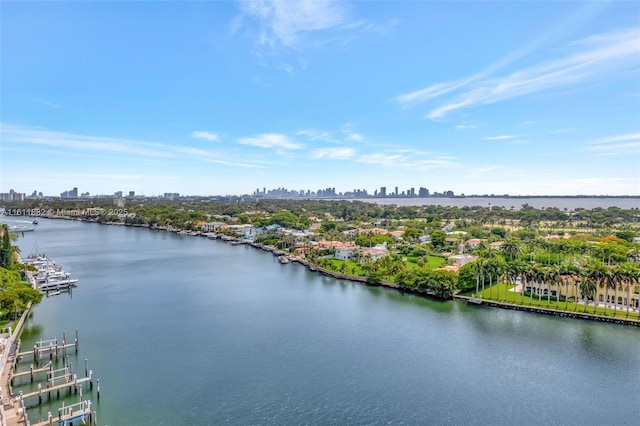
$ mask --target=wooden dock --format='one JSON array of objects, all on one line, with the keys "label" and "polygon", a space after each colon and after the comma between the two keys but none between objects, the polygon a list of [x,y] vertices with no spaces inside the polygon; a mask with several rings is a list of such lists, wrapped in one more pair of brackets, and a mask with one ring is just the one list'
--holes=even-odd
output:
[{"label": "wooden dock", "polygon": [[20,372],[10,374],[10,379],[12,386],[14,383],[14,379],[21,377],[30,376],[31,382],[33,382],[35,374],[45,372],[51,372],[53,369],[53,365],[51,361],[50,361],[41,368],[35,368],[32,363],[29,370],[25,370]]},{"label": "wooden dock", "polygon": [[[18,340],[13,351],[15,355],[10,359],[3,375],[9,396],[2,398],[2,404],[5,409],[0,426],[33,426],[83,424],[95,425],[97,421],[96,412],[91,405],[91,401],[83,399],[83,391],[87,382],[92,392],[96,384],[96,397],[99,402],[100,395],[100,379],[94,379],[93,371],[89,369],[88,362],[85,358],[84,373],[85,378],[73,373],[69,359],[71,350],[78,354],[78,330],[72,343],[67,343],[65,332],[60,344],[58,339],[42,340],[36,343],[32,350],[20,352],[20,345]],[[44,399],[51,401],[52,393],[59,399],[61,394],[66,391],[69,395],[78,394],[79,402],[75,404],[61,407],[56,415],[49,412],[46,420],[40,419],[35,423],[30,423],[27,414],[27,407],[42,404]],[[32,383],[36,380],[42,382],[37,384],[37,391],[32,386],[29,392],[14,392],[13,388],[14,382],[21,383],[18,379],[28,377]],[[33,363],[27,368],[17,372],[18,360],[26,357],[33,358]],[[61,369],[55,367],[60,356],[63,361]],[[46,381],[41,377],[42,373],[46,373]],[[47,360],[45,365],[37,363]]]},{"label": "wooden dock", "polygon": [[38,363],[44,355],[48,354],[51,362],[55,356],[56,360],[59,355],[66,356],[66,352],[68,348],[74,348],[76,354],[77,354],[79,347],[78,331],[76,329],[76,335],[74,343],[66,343],[66,335],[64,332],[63,335],[62,344],[58,344],[58,339],[42,340],[34,344],[33,350],[21,352],[17,354],[18,360],[26,356],[33,356],[34,362]]},{"label": "wooden dock", "polygon": [[55,384],[51,384],[43,388],[41,383],[38,386],[38,390],[24,394],[19,394],[22,400],[34,397],[38,397],[39,403],[41,403],[43,395],[46,394],[50,398],[51,392],[57,392],[59,397],[59,391],[65,389],[74,390],[74,393],[77,393],[79,389],[84,385],[82,384],[89,382],[91,390],[93,387],[93,376],[78,379],[76,375],[74,375],[73,379],[66,379],[61,383]]},{"label": "wooden dock", "polygon": [[73,424],[74,420],[84,424],[92,425],[97,423],[96,413],[91,408],[91,401],[87,400],[71,405],[62,407],[58,409],[58,416],[54,417],[49,411],[47,420],[38,423],[30,424],[28,426],[47,426]]}]

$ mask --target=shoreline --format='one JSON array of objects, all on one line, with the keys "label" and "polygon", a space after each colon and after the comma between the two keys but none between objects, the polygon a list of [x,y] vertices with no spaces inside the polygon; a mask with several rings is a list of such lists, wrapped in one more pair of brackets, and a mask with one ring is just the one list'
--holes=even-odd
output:
[{"label": "shoreline", "polygon": [[[389,288],[404,293],[437,300],[454,300],[469,304],[470,297],[458,294],[454,294],[451,299],[443,299],[432,294],[401,288],[398,284],[385,280],[375,283],[368,283],[365,277],[343,274],[325,269],[311,263],[306,260],[282,251],[274,247],[264,245],[239,238],[210,233],[189,231],[174,228],[152,227],[147,224],[130,224],[119,222],[100,222],[89,219],[64,216],[49,216],[45,219],[68,220],[105,225],[134,227],[167,232],[183,235],[198,236],[232,243],[232,245],[249,245],[257,249],[270,252],[276,257],[288,259],[285,263],[294,262],[305,266],[309,271],[314,272],[337,279],[360,283],[368,286]],[[528,312],[569,318],[605,322],[640,327],[640,320],[618,318],[586,313],[562,311],[545,308],[507,303],[488,300],[483,300],[481,304],[496,308],[527,311]]]},{"label": "shoreline", "polygon": [[[533,313],[578,319],[605,322],[640,327],[640,320],[612,317],[581,312],[563,311],[533,306],[521,305],[484,299],[481,302],[476,304],[480,306],[485,305],[496,308],[525,311]],[[454,295],[453,299],[470,304],[472,297],[460,295]]]},{"label": "shoreline", "polygon": [[22,424],[26,415],[26,411],[22,398],[18,395],[13,394],[10,380],[18,360],[17,356],[20,346],[20,338],[26,322],[32,311],[32,306],[30,302],[26,309],[22,314],[15,328],[10,333],[4,344],[2,355],[0,358],[0,370],[1,374],[0,391],[0,397],[3,401],[0,405],[0,420],[2,424],[10,426]]}]

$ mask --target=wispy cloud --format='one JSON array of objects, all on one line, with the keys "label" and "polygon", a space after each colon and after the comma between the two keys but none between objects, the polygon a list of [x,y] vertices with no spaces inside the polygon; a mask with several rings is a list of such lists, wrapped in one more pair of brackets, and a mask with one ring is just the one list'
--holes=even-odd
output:
[{"label": "wispy cloud", "polygon": [[247,137],[238,139],[238,143],[245,145],[254,146],[262,148],[282,148],[290,150],[302,149],[304,146],[291,140],[285,134],[279,134],[271,133],[269,134],[262,134],[251,137]]},{"label": "wispy cloud", "polygon": [[[349,29],[354,25],[354,21],[350,18],[345,3],[328,0],[259,0],[257,1],[240,1],[239,4],[243,14],[256,21],[259,26],[259,35],[258,44],[274,48],[281,46],[288,47],[298,47],[305,38],[311,33],[339,29]],[[235,19],[233,23],[233,33],[242,25],[242,19]]]},{"label": "wispy cloud", "polygon": [[342,132],[345,136],[348,141],[355,142],[360,142],[364,140],[364,136],[360,134],[353,131],[352,128],[352,124],[348,123],[344,125],[343,125],[341,130]]},{"label": "wispy cloud", "polygon": [[640,133],[635,133],[633,134],[619,135],[603,138],[593,142],[586,146],[587,150],[595,152],[599,156],[615,156],[629,154],[640,154]]},{"label": "wispy cloud", "polygon": [[322,159],[343,160],[350,159],[356,155],[356,151],[352,148],[344,147],[338,148],[323,148],[314,150],[311,155],[311,158],[316,159]]},{"label": "wispy cloud", "polygon": [[218,134],[205,131],[195,131],[191,133],[191,137],[207,140],[213,142],[217,142],[221,139],[220,138]]},{"label": "wispy cloud", "polygon": [[249,168],[255,168],[259,169],[265,166],[257,162],[243,161],[237,161],[231,158],[225,158],[222,154],[206,150],[189,147],[179,147],[176,151],[197,158],[208,163],[219,164],[236,167]]},{"label": "wispy cloud", "polygon": [[[494,103],[518,97],[567,86],[575,86],[596,80],[604,75],[610,76],[637,68],[637,56],[640,52],[640,29],[633,29],[597,35],[572,43],[565,47],[566,56],[542,62],[498,78],[486,78],[496,70],[522,56],[521,52],[506,58],[473,76],[456,82],[438,83],[415,92],[398,96],[395,100],[403,106],[409,106],[454,92],[453,96],[446,98],[442,104],[427,113],[426,118],[433,119],[441,118],[449,113],[459,109]],[[462,91],[457,90],[467,86],[472,86]]]},{"label": "wispy cloud", "polygon": [[4,143],[27,144],[32,144],[51,147],[86,151],[103,152],[114,154],[150,157],[171,157],[171,147],[161,144],[125,139],[81,135],[45,130],[38,128],[18,126],[2,123],[0,127],[0,138]]},{"label": "wispy cloud", "polygon": [[47,107],[57,109],[62,108],[61,105],[56,104],[43,99],[36,99],[37,102]]},{"label": "wispy cloud", "polygon": [[469,125],[462,124],[460,125],[456,125],[456,129],[470,129],[477,128],[480,126],[476,125]]},{"label": "wispy cloud", "polygon": [[482,138],[485,140],[491,141],[500,140],[506,140],[513,139],[521,136],[519,135],[498,135],[496,136],[489,136]]},{"label": "wispy cloud", "polygon": [[462,166],[455,158],[448,156],[436,156],[428,158],[418,158],[411,156],[400,154],[391,154],[384,152],[380,153],[375,153],[365,154],[358,157],[356,161],[363,163],[395,168],[419,170],[427,170],[439,168],[449,169],[450,168],[458,168]]},{"label": "wispy cloud", "polygon": [[310,141],[318,141],[333,142],[333,138],[330,132],[323,131],[319,131],[314,129],[304,129],[306,130],[297,131],[295,134],[299,136],[303,136]]}]

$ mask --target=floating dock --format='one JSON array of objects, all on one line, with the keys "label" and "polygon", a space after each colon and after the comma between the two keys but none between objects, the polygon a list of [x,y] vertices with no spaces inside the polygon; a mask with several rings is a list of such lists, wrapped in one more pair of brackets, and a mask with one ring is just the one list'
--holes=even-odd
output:
[{"label": "floating dock", "polygon": [[[5,409],[1,426],[23,426],[66,425],[76,424],[89,425],[95,425],[97,421],[96,413],[90,400],[83,400],[83,390],[86,384],[92,392],[96,386],[96,399],[100,400],[100,379],[94,379],[93,371],[89,369],[88,360],[84,360],[84,378],[73,373],[66,350],[73,350],[77,355],[79,346],[78,330],[72,343],[66,343],[66,333],[63,333],[62,343],[58,343],[58,339],[40,340],[34,346],[33,350],[20,352],[20,345],[18,341],[12,358],[8,375],[3,377],[3,383],[9,391],[9,397],[3,398],[2,402]],[[31,408],[35,404],[41,404],[46,400],[52,402],[52,393],[59,399],[62,392],[79,395],[79,403],[60,407],[56,415],[49,412],[46,419],[33,424],[28,421],[26,402]],[[26,381],[42,380],[37,385],[37,390],[32,384],[29,390],[14,392],[14,384]],[[28,369],[17,371],[18,360],[26,357],[32,358],[33,362]],[[60,368],[54,368],[61,356],[65,364]],[[48,359],[44,365],[38,366],[39,362]],[[45,375],[46,379],[39,377]]]}]

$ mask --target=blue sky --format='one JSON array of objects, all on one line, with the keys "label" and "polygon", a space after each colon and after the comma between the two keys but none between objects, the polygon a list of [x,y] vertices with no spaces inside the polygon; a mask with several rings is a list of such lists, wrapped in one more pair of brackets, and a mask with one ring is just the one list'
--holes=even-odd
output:
[{"label": "blue sky", "polygon": [[133,190],[137,193],[228,194],[252,193],[256,188],[318,189],[332,186],[341,192],[359,189],[426,187],[432,192],[550,195],[599,194],[640,194],[640,2],[566,2],[306,1],[212,2],[1,2],[0,147],[0,191],[59,193],[74,186],[93,195]]}]

